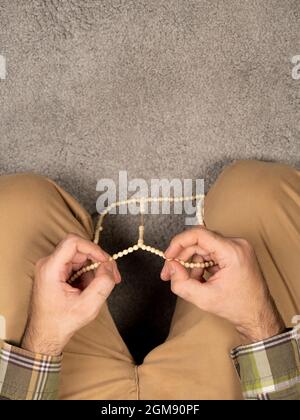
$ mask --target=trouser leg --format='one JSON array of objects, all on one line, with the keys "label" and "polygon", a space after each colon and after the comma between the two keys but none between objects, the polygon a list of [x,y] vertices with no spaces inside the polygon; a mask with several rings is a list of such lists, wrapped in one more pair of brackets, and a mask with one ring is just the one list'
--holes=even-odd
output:
[{"label": "trouser leg", "polygon": [[[299,279],[300,263],[300,172],[288,166],[254,161],[242,161],[225,169],[207,196],[205,210],[205,221],[208,228],[226,236],[241,237],[249,240],[255,248],[264,275],[280,311],[287,325],[291,325],[292,316],[300,313],[300,283]],[[241,399],[240,385],[229,356],[230,349],[240,344],[240,338],[229,323],[200,310],[188,302],[178,299],[168,339],[163,345],[154,350],[146,357],[144,365],[139,368],[141,398],[200,399]]]},{"label": "trouser leg", "polygon": [[[69,233],[75,233],[87,239],[92,239],[93,233],[92,221],[88,213],[81,207],[77,201],[53,182],[45,178],[29,174],[21,174],[10,176],[1,176],[0,181],[0,253],[1,257],[0,272],[0,313],[2,321],[1,339],[19,345],[26,325],[35,265],[40,258],[50,255],[61,240]],[[130,355],[118,332],[106,305],[104,305],[98,318],[75,335],[65,350],[60,390],[61,398],[130,398],[136,396],[136,383],[135,368]]]}]

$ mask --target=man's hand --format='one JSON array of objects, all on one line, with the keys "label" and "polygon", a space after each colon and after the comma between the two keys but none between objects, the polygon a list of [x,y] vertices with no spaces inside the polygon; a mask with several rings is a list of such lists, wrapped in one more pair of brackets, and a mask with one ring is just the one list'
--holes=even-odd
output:
[{"label": "man's hand", "polygon": [[[75,332],[89,323],[96,318],[103,304],[121,278],[115,262],[109,262],[109,256],[96,245],[75,235],[69,235],[57,248],[52,255],[37,262],[29,319],[25,334],[22,343],[22,348],[33,352],[53,356],[60,355],[68,342]],[[91,273],[85,280],[80,289],[70,286],[67,282],[73,271],[81,269],[89,261],[102,262],[94,277]]]},{"label": "man's hand", "polygon": [[188,262],[192,257],[194,262],[213,260],[218,265],[208,270],[212,276],[207,281],[203,278],[204,270],[198,269],[186,270],[179,262],[173,261],[166,262],[161,275],[163,280],[171,280],[172,291],[177,295],[194,304],[203,310],[224,318],[231,322],[247,343],[251,343],[266,339],[281,333],[285,328],[259,267],[253,248],[245,239],[228,239],[200,227],[185,232],[174,238],[165,254],[167,259],[181,259]]}]

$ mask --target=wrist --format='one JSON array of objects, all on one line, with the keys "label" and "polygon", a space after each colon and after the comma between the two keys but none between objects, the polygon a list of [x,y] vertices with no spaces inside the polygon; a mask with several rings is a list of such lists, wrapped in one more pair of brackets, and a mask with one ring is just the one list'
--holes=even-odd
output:
[{"label": "wrist", "polygon": [[60,356],[62,354],[65,344],[60,340],[58,340],[52,336],[36,329],[32,325],[28,325],[22,340],[21,348],[30,352],[44,355],[54,357]]},{"label": "wrist", "polygon": [[270,327],[265,327],[261,326],[254,328],[242,328],[238,329],[238,331],[242,337],[245,345],[250,344],[252,344],[269,339],[278,335],[282,334],[285,330],[286,329],[284,324],[278,322],[275,326],[275,324]]},{"label": "wrist", "polygon": [[260,311],[256,322],[254,321],[246,323],[242,326],[237,327],[238,332],[242,337],[245,344],[251,344],[269,339],[278,335],[284,332],[286,328],[284,323],[277,309],[273,303],[270,308]]}]

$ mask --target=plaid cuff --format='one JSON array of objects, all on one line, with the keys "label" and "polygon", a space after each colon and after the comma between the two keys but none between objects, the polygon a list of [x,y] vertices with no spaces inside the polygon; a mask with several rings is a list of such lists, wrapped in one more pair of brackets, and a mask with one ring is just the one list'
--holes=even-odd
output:
[{"label": "plaid cuff", "polygon": [[0,399],[19,400],[50,400],[57,399],[58,393],[59,374],[61,369],[62,356],[58,357],[52,357],[38,354],[34,354],[24,350],[5,343],[0,340]]},{"label": "plaid cuff", "polygon": [[297,328],[276,337],[251,345],[238,347],[232,351],[231,355],[242,383],[243,393],[246,400],[300,400],[300,336]]}]

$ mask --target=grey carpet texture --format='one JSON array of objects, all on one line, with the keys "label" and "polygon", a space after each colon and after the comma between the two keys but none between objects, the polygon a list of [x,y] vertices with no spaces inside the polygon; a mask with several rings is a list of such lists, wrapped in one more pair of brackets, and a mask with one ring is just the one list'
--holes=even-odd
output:
[{"label": "grey carpet texture", "polygon": [[[225,165],[233,160],[254,158],[300,165],[300,82],[293,79],[291,57],[300,54],[300,0],[26,0],[0,0],[0,53],[6,57],[8,78],[0,81],[0,170],[2,174],[23,171],[31,171],[51,177],[77,198],[91,213],[95,212],[97,179],[104,178],[118,179],[119,170],[127,170],[130,178],[205,178],[207,190]],[[160,261],[155,257],[139,254],[120,262],[125,281],[110,298],[111,310],[121,332],[137,360],[141,361],[146,353],[166,338],[175,300],[167,285],[159,281]],[[121,217],[112,216],[106,231],[105,248],[110,249],[127,246],[134,237],[137,221],[133,216]],[[171,236],[183,229],[183,218],[161,217],[147,217],[147,238],[153,245],[166,246]]]}]

